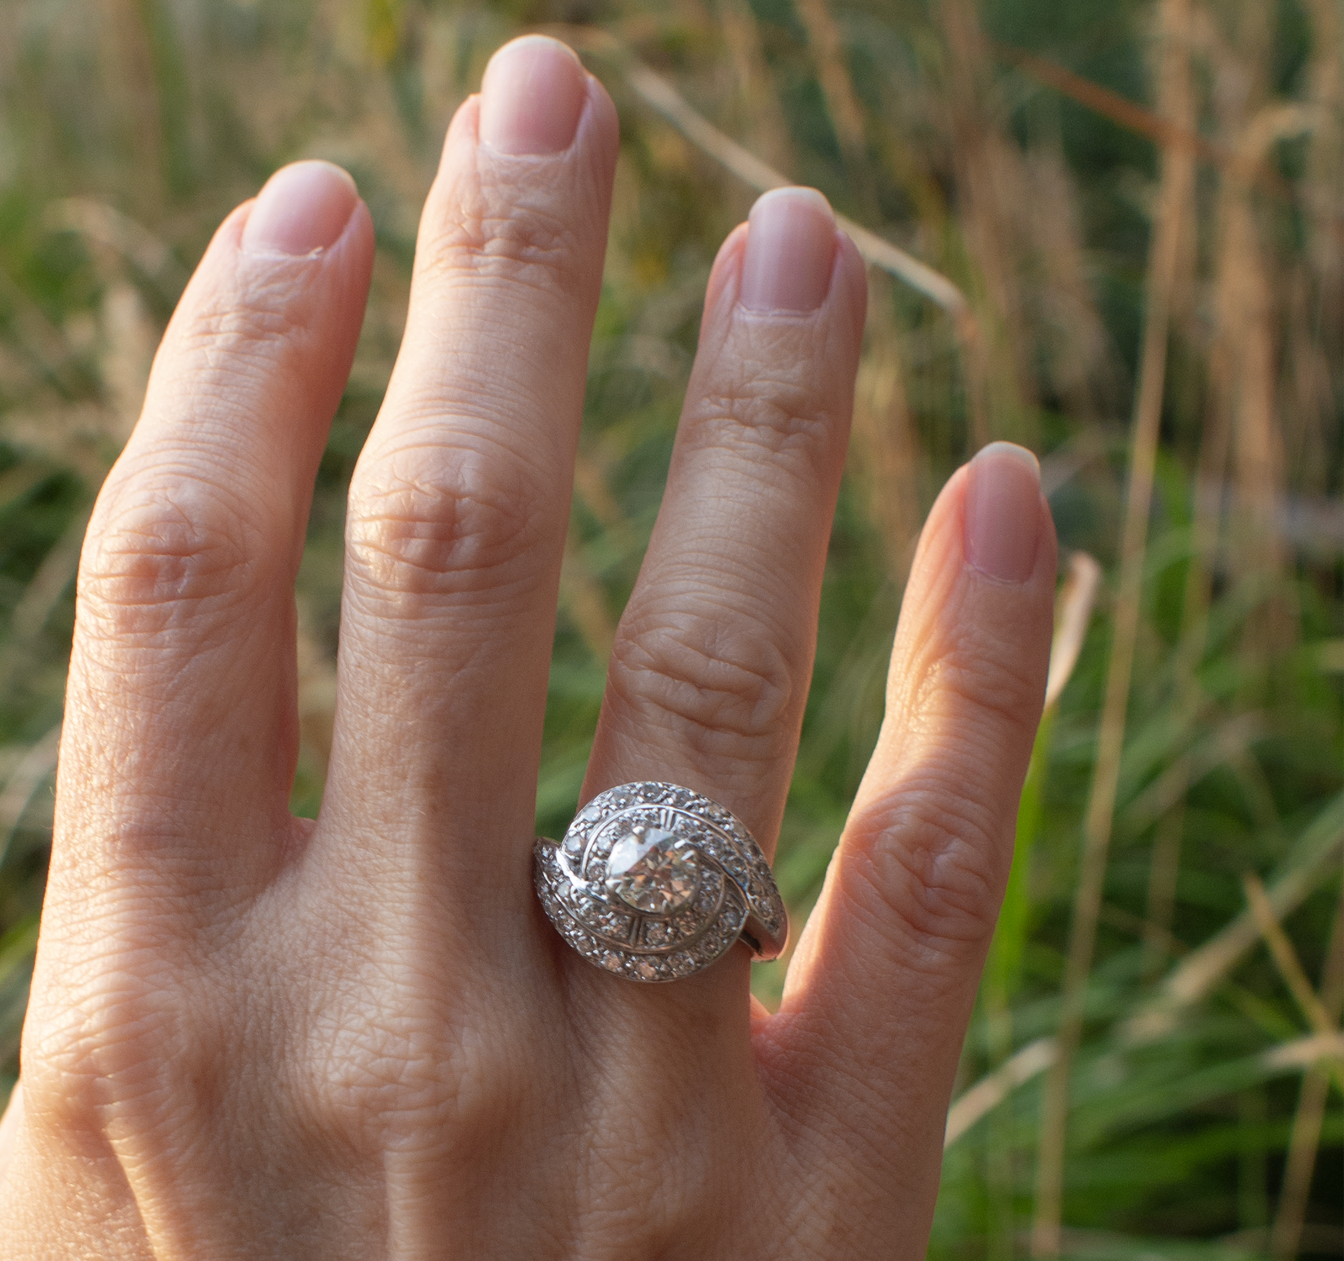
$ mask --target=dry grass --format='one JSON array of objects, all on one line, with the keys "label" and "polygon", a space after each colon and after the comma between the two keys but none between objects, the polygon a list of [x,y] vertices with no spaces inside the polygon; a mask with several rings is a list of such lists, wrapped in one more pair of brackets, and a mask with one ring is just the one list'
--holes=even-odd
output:
[{"label": "dry grass", "polygon": [[[777,871],[798,915],[810,907],[880,718],[883,667],[917,529],[938,485],[986,437],[1014,437],[1037,448],[1067,556],[1053,686],[1018,819],[1018,850],[949,1120],[934,1257],[1206,1257],[1215,1261],[1344,1253],[1338,1211],[1344,1129],[1337,1082],[1344,961],[1339,865],[1344,828],[1344,438],[1344,29],[1337,0],[1078,0],[1070,6],[992,5],[985,0],[680,0],[676,4],[456,6],[431,0],[14,1],[0,8],[0,1060],[12,1074],[43,880],[77,548],[90,502],[134,420],[154,343],[210,230],[282,160],[321,155],[348,165],[373,209],[380,244],[365,332],[319,479],[299,590],[302,753],[295,808],[316,810],[329,751],[344,485],[388,379],[404,316],[415,221],[446,123],[500,41],[526,25],[565,32],[616,96],[624,121],[617,191],[561,595],[538,811],[539,828],[562,828],[578,791],[614,627],[646,542],[695,341],[700,296],[716,245],[761,189],[800,179],[831,195],[873,270],[850,467],[828,566],[816,674]],[[757,977],[766,1001],[779,989],[778,967]]]}]

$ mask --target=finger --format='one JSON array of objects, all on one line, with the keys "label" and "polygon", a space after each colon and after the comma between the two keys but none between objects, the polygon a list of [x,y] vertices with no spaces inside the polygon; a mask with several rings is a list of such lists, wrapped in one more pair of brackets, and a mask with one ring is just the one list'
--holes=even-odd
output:
[{"label": "finger", "polygon": [[346,378],[362,319],[374,245],[370,220],[348,175],[327,163],[286,167],[221,226],[181,300],[155,360],[141,419],[98,497],[83,554],[59,779],[55,876],[75,860],[103,873],[110,853],[122,864],[148,857],[154,870],[220,888],[219,865],[264,880],[278,833],[288,827],[287,801],[296,753],[293,587],[317,463]]},{"label": "finger", "polygon": [[[819,192],[785,188],[760,198],[746,227],[731,235],[717,259],[707,298],[699,350],[677,436],[664,499],[640,576],[619,626],[582,799],[617,784],[643,779],[671,781],[703,793],[733,810],[771,853],[789,784],[812,665],[822,573],[847,439],[866,295],[863,264]],[[675,1021],[685,1002],[736,1015],[730,1031],[746,1045],[745,950],[688,982],[642,997],[606,983],[618,1010],[605,1019],[648,1021],[651,1007]]]},{"label": "finger", "polygon": [[813,660],[822,573],[847,441],[866,293],[862,262],[816,191],[791,187],[766,194],[755,204],[747,230],[731,235],[715,264],[699,351],[677,437],[664,500],[639,579],[620,623],[583,796],[635,779],[669,780],[694,788],[730,807],[772,850],[790,779]]},{"label": "finger", "polygon": [[367,881],[376,868],[402,883],[409,862],[430,897],[448,892],[438,883],[455,863],[471,867],[471,879],[453,884],[477,897],[499,877],[515,901],[527,898],[535,787],[557,591],[592,324],[598,298],[617,141],[616,114],[605,92],[561,43],[535,35],[510,43],[491,60],[480,97],[468,100],[450,126],[440,168],[422,218],[407,332],[385,403],[359,462],[350,494],[336,730],[317,848]]},{"label": "finger", "polygon": [[[926,525],[906,595],[893,653],[883,728],[816,909],[794,956],[774,1039],[793,1067],[794,1103],[814,1117],[819,1132],[835,1138],[834,1158],[849,1163],[865,1183],[932,1208],[948,1094],[1011,860],[1017,806],[1043,699],[1050,643],[1057,545],[1035,460],[1022,448],[996,442],[945,486]],[[840,1139],[860,1132],[888,1136],[882,1151]]]},{"label": "finger", "polygon": [[[700,342],[659,516],[639,578],[618,629],[583,798],[616,784],[642,779],[671,780],[703,792],[736,812],[768,848],[772,846],[791,771],[811,668],[822,570],[844,458],[866,295],[863,265],[820,194],[791,188],[765,195],[719,253],[707,295]],[[660,986],[635,985],[592,967],[546,928],[556,969],[547,979],[583,1017],[572,1026],[601,1031],[592,1056],[602,1073],[601,1090],[588,1091],[599,1132],[620,1137],[622,1151],[646,1151],[650,1132],[708,1135],[688,1169],[676,1162],[677,1143],[658,1147],[666,1184],[674,1188],[708,1168],[735,1168],[750,1182],[778,1131],[753,1058],[751,1033],[760,1016],[748,1003],[748,951],[739,948],[693,977]],[[715,1136],[734,1136],[739,1146],[715,1166]],[[705,1194],[733,1194],[732,1185]]]}]

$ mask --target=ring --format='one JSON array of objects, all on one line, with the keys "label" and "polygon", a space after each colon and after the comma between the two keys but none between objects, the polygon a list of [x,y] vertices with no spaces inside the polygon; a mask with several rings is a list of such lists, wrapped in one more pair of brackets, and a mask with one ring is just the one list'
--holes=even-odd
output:
[{"label": "ring", "polygon": [[765,856],[747,828],[723,806],[687,788],[669,783],[638,781],[598,793],[578,814],[560,843],[540,836],[534,845],[534,884],[547,916],[568,944],[595,966],[634,981],[656,983],[685,978],[713,964],[740,939],[750,947],[755,961],[767,961],[780,955],[788,938],[787,912]]}]

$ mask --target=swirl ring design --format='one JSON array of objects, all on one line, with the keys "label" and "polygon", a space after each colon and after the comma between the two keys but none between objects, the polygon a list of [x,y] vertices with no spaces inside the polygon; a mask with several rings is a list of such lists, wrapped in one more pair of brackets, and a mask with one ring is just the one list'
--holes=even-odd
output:
[{"label": "swirl ring design", "polygon": [[689,976],[715,963],[740,939],[749,946],[756,961],[772,960],[785,948],[788,930],[787,912],[766,859],[748,829],[722,805],[690,789],[665,782],[635,782],[601,792],[579,812],[559,844],[542,836],[534,845],[534,884],[546,915],[569,945],[596,967],[634,981],[649,983],[669,982]]}]

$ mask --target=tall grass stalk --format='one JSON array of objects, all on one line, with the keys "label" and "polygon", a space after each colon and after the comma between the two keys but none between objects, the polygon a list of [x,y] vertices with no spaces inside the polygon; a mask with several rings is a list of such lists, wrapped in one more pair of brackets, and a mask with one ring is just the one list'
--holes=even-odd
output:
[{"label": "tall grass stalk", "polygon": [[[1278,1209],[1270,1242],[1270,1252],[1275,1261],[1287,1261],[1298,1254],[1331,1082],[1330,1074],[1324,1065],[1312,1068],[1304,1075],[1294,1116]],[[1336,911],[1320,989],[1320,1001],[1327,1023],[1337,1029],[1344,1014],[1344,892],[1342,888],[1340,903]]]},{"label": "tall grass stalk", "polygon": [[[1031,1255],[1043,1261],[1060,1255],[1070,1084],[1074,1060],[1083,1032],[1086,996],[1093,959],[1121,767],[1135,650],[1138,635],[1159,429],[1166,378],[1170,314],[1180,258],[1180,246],[1194,187],[1194,161],[1185,148],[1163,149],[1160,188],[1149,258],[1144,334],[1128,462],[1128,486],[1105,696],[1101,715],[1096,763],[1083,825],[1083,845],[1062,996],[1057,1055],[1049,1073],[1043,1095]],[[1190,62],[1191,0],[1162,0],[1160,26],[1159,112],[1184,130],[1194,130],[1194,106]]]}]

